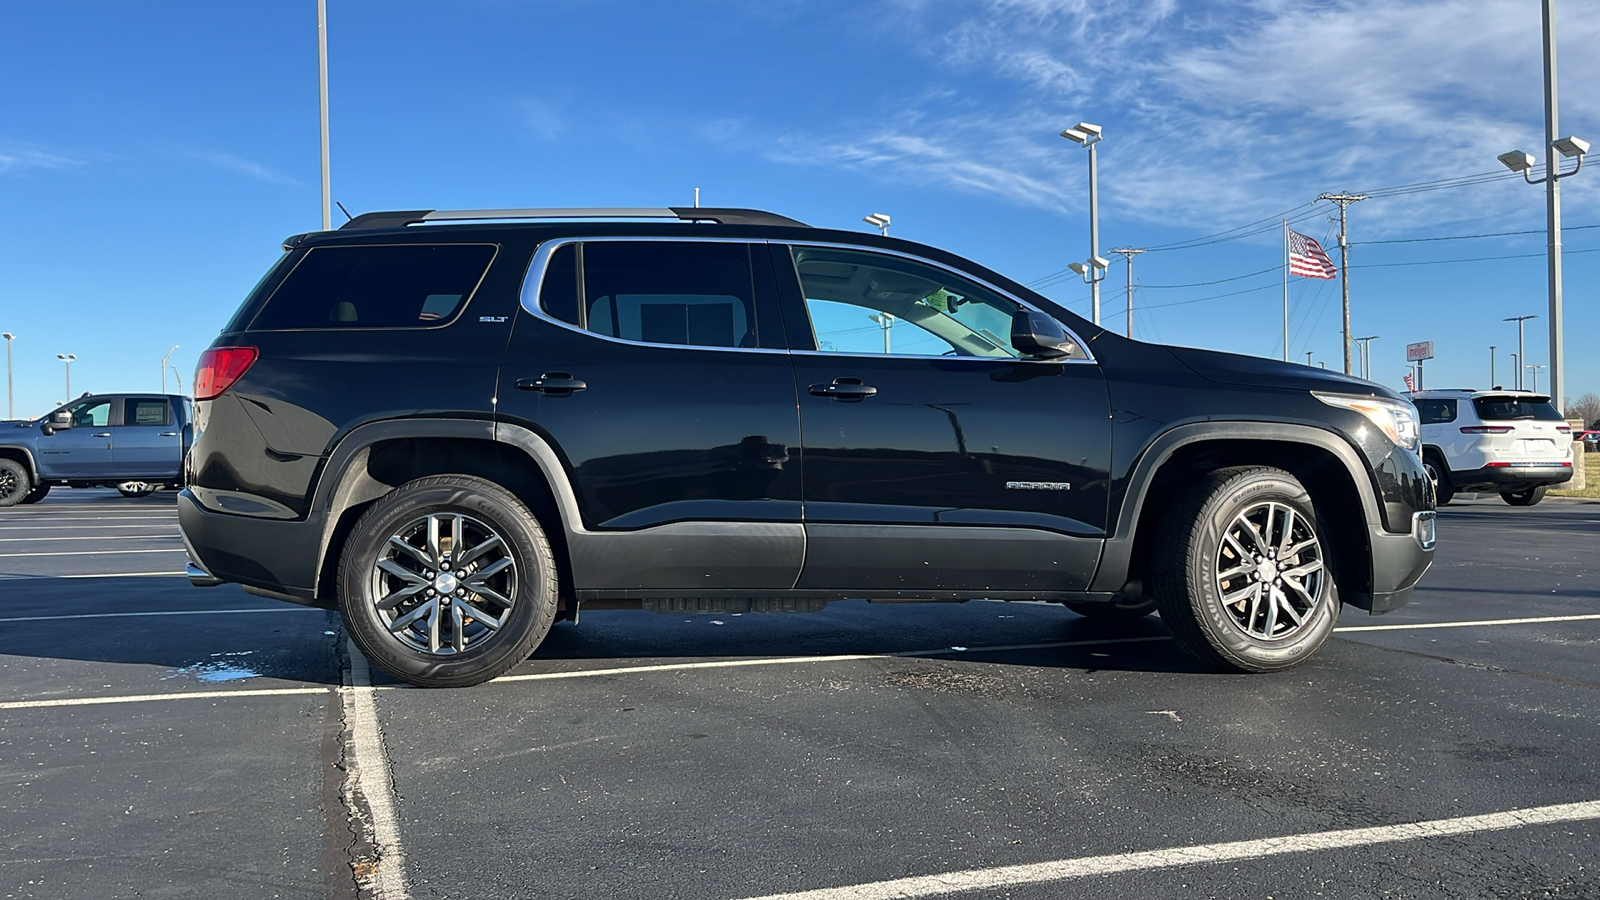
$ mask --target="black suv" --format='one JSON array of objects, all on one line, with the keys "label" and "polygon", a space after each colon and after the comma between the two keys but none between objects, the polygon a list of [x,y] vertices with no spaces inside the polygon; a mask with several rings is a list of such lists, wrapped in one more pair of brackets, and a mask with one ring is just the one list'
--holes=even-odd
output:
[{"label": "black suv", "polygon": [[1092,617],[1130,618],[1158,610],[1180,644],[1217,668],[1262,672],[1301,663],[1330,635],[1342,602],[1377,613],[1400,607],[1431,560],[1435,517],[1411,403],[1373,383],[1272,360],[1135,342],[1094,326],[1017,283],[957,256],[908,241],[811,227],[754,209],[681,209],[369,212],[334,232],[297,236],[202,358],[195,385],[198,430],[178,505],[194,584],[239,583],[254,594],[338,609],[359,648],[381,669],[412,683],[443,687],[487,681],[528,657],[558,618],[577,619],[581,607],[669,612],[812,611],[833,600],[1047,600]]}]

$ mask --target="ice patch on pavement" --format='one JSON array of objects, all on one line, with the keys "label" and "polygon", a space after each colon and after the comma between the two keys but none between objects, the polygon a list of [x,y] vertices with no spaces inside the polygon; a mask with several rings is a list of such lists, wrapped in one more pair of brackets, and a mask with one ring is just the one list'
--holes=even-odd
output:
[{"label": "ice patch on pavement", "polygon": [[163,676],[163,681],[183,676],[192,676],[202,681],[210,683],[236,681],[260,676],[262,674],[242,666],[238,658],[252,655],[256,651],[237,651],[212,654],[208,660],[175,669],[171,674]]}]

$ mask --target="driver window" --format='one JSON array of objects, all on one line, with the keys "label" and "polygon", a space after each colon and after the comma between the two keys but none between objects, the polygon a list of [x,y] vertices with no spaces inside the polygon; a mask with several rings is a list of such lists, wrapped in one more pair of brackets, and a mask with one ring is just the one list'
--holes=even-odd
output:
[{"label": "driver window", "polygon": [[111,405],[109,400],[103,401],[86,401],[70,408],[73,422],[75,427],[103,427],[109,424]]},{"label": "driver window", "polygon": [[1015,302],[946,271],[914,261],[865,252],[828,248],[794,247],[794,257],[818,349],[827,352],[921,356],[1020,358],[1009,339],[1013,316],[1019,307]]}]

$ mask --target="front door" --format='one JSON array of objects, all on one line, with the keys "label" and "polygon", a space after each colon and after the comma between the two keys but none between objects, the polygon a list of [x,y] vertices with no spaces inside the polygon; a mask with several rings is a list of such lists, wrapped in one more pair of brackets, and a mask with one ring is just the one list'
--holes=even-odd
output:
[{"label": "front door", "polygon": [[1010,345],[1011,320],[1021,303],[947,268],[902,256],[843,248],[795,246],[787,253],[775,246],[774,261],[784,293],[803,298],[783,305],[791,330],[794,353],[803,435],[807,556],[800,588],[910,592],[1055,592],[1087,589],[1105,536],[1110,445],[1109,400],[1102,373],[1080,346],[1071,358],[1047,361],[1025,358]]},{"label": "front door", "polygon": [[89,398],[65,408],[71,413],[73,425],[70,429],[59,429],[52,435],[42,437],[39,444],[41,470],[46,478],[87,478],[110,477],[116,474],[113,459],[113,435],[111,425],[114,401],[109,398]]},{"label": "front door", "polygon": [[535,256],[498,385],[499,420],[532,429],[559,452],[583,519],[570,540],[578,591],[669,591],[681,596],[705,596],[721,591],[783,590],[793,587],[804,554],[800,515],[799,424],[792,370],[775,301],[770,261],[764,244],[718,241],[596,239],[543,246]]}]

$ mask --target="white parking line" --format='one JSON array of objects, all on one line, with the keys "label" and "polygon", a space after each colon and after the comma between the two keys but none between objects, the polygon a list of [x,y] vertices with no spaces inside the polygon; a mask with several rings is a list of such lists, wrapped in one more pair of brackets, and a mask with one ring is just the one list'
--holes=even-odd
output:
[{"label": "white parking line", "polygon": [[96,541],[158,539],[176,540],[180,538],[180,534],[169,532],[155,534],[131,535],[81,536],[37,536],[17,538],[11,537],[0,537],[0,542],[47,542],[92,540]]},{"label": "white parking line", "polygon": [[170,572],[136,572],[81,574],[50,575],[15,573],[0,573],[0,581],[23,579],[81,579],[104,578],[139,577],[166,577],[183,576],[188,573],[181,571],[172,571]]},{"label": "white parking line", "polygon": [[161,553],[185,552],[181,546],[176,548],[165,548],[114,550],[58,551],[25,553],[0,553],[0,558],[36,557],[82,555],[104,555],[146,553],[163,552]]},{"label": "white parking line", "polygon": [[366,818],[375,859],[369,861],[371,868],[365,876],[358,876],[364,891],[379,900],[407,900],[410,895],[404,872],[404,857],[400,842],[391,772],[382,738],[367,661],[355,645],[347,640],[348,663],[340,690],[348,738],[347,776],[343,787],[347,810],[358,817]]},{"label": "white parking line", "polygon": [[113,521],[131,521],[144,520],[177,521],[177,515],[144,516],[124,515],[86,517],[55,517],[39,514],[31,516],[25,514],[19,515],[14,511],[6,513],[7,520],[18,519],[27,519],[50,523],[67,523]]},{"label": "white parking line", "polygon": [[768,895],[750,900],[900,900],[1059,881],[1076,878],[1263,858],[1293,853],[1312,852],[1479,833],[1600,818],[1600,801],[1583,802],[1521,809],[1484,815],[1422,821],[1389,826],[1306,833],[1279,837],[1080,858],[1021,865],[961,871],[805,891]]},{"label": "white parking line", "polygon": [[8,623],[38,621],[51,621],[127,617],[145,617],[234,614],[252,613],[307,612],[327,612],[319,608],[308,607],[286,604],[280,607],[237,609],[183,610],[173,611],[122,612],[112,613],[55,615],[0,618],[0,623]]},{"label": "white parking line", "polygon": [[1410,630],[1511,625],[1600,620],[1600,614],[1584,614],[1577,615],[1455,622],[1396,624],[1390,625],[1336,627],[1335,632],[1349,632]]},{"label": "white parking line", "polygon": [[0,710],[51,708],[108,704],[119,704],[164,701],[312,694],[327,693],[332,688],[322,687],[220,691],[209,691],[121,696],[64,698],[40,700],[0,702]]},{"label": "white parking line", "polygon": [[74,531],[116,529],[149,528],[156,528],[161,526],[151,524],[131,525],[70,525],[54,526],[41,524],[29,526],[0,526],[0,531],[23,531],[36,532],[40,530],[70,530]]}]

